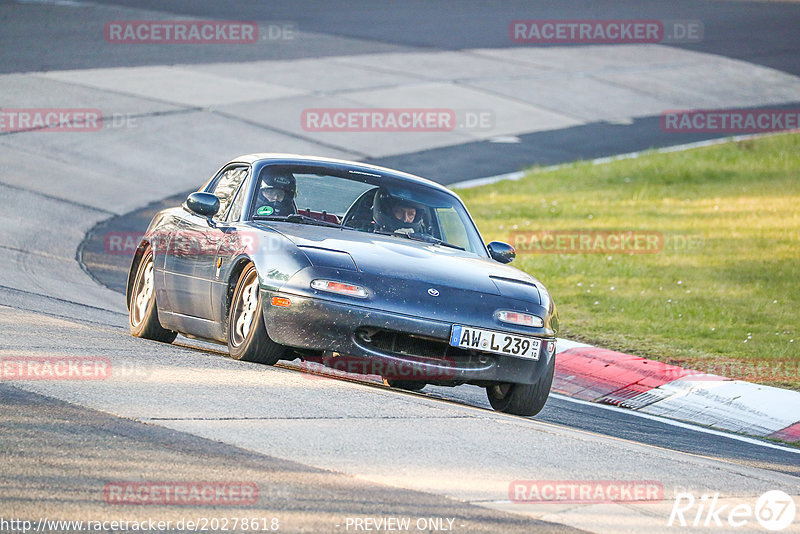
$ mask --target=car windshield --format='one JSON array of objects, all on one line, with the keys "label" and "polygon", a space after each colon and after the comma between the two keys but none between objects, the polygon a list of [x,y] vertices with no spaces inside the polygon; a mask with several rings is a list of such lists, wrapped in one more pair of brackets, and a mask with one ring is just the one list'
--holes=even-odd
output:
[{"label": "car windshield", "polygon": [[485,248],[474,224],[460,201],[453,195],[435,188],[393,177],[354,169],[346,170],[296,165],[269,165],[262,168],[256,185],[251,213],[252,219],[284,220],[288,222],[339,226],[359,231],[392,235],[399,238],[412,239],[463,250],[486,257]]}]

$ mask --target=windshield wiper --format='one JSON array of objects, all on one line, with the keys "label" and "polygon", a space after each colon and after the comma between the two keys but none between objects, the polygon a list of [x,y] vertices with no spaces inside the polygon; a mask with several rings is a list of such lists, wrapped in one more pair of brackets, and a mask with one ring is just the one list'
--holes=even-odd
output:
[{"label": "windshield wiper", "polygon": [[390,235],[407,238],[413,240],[456,249],[464,251],[464,248],[447,242],[424,233],[418,233],[392,232],[380,231],[376,230],[374,233],[385,235]]},{"label": "windshield wiper", "polygon": [[413,233],[408,235],[409,238],[415,240],[431,243],[435,245],[439,245],[460,250],[465,250],[464,248],[434,237],[426,234]]},{"label": "windshield wiper", "polygon": [[295,213],[285,216],[271,216],[257,215],[253,216],[253,220],[259,220],[280,221],[301,224],[315,225],[339,228],[344,228],[341,224],[318,219],[305,215]]}]

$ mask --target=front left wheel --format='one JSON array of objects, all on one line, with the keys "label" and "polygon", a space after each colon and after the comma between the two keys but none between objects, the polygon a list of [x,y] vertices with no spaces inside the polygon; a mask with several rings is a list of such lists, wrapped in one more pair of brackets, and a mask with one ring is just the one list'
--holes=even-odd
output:
[{"label": "front left wheel", "polygon": [[154,268],[152,251],[147,247],[138,266],[129,304],[129,326],[132,336],[168,343],[173,342],[178,333],[161,327],[158,317],[154,281]]},{"label": "front left wheel", "polygon": [[266,330],[263,318],[261,296],[258,275],[255,267],[251,262],[242,271],[236,286],[228,317],[228,349],[232,358],[239,360],[272,365],[281,359],[287,352],[286,347],[278,344],[270,339]]}]

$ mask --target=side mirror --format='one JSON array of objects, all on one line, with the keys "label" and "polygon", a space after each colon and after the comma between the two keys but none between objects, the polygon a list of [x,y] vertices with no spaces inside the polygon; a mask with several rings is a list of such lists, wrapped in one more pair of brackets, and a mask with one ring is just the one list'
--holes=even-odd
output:
[{"label": "side mirror", "polygon": [[218,213],[220,206],[219,198],[210,193],[202,192],[194,192],[189,195],[186,201],[186,207],[192,212],[203,217],[210,218]]},{"label": "side mirror", "polygon": [[515,258],[516,252],[513,246],[507,243],[496,241],[488,243],[487,248],[491,258],[498,262],[505,264],[512,262]]}]

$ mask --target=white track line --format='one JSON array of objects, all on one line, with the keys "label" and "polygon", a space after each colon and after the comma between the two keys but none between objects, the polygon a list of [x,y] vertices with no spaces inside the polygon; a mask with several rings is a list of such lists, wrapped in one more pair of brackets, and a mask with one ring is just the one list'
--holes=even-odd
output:
[{"label": "white track line", "polygon": [[[799,454],[800,449],[790,448],[759,440],[725,432],[648,414],[625,408],[576,399],[551,392],[551,396],[564,400],[590,406],[597,406],[604,409],[626,413],[678,427],[714,435],[727,437],[735,440]],[[800,130],[785,131],[731,136],[660,148],[653,150],[640,151],[593,159],[588,162],[593,165],[599,165],[618,160],[638,158],[644,154],[659,153],[669,153],[733,142],[785,134],[796,133]],[[494,183],[504,180],[518,180],[529,174],[523,170],[509,173],[458,182],[446,185],[450,188],[458,188],[465,189]],[[546,172],[556,170],[574,164],[575,162],[554,165],[535,170],[535,172]]]},{"label": "white track line", "polygon": [[800,454],[800,449],[792,448],[761,440],[695,425],[644,413],[633,410],[620,407],[572,398],[561,394],[551,392],[550,397],[583,405],[601,408],[607,410],[631,415],[673,426],[686,429],[717,436],[725,437],[747,443],[766,447],[796,454]]},{"label": "white track line", "polygon": [[[577,399],[553,392],[549,396],[554,398],[579,404],[631,415],[677,427],[717,436],[725,437],[747,443],[783,451],[800,454],[800,449],[792,448],[761,440],[683,422],[616,406]],[[357,375],[342,376],[331,373],[330,375],[326,373],[324,367],[313,371],[326,378],[347,380],[374,386],[376,382]],[[468,403],[461,399],[434,396],[427,392],[409,392],[412,394],[449,402],[464,406],[485,409]],[[309,372],[291,362],[281,362],[280,367],[300,372]],[[530,419],[542,423],[532,416]],[[590,432],[599,433],[594,430]]]}]

